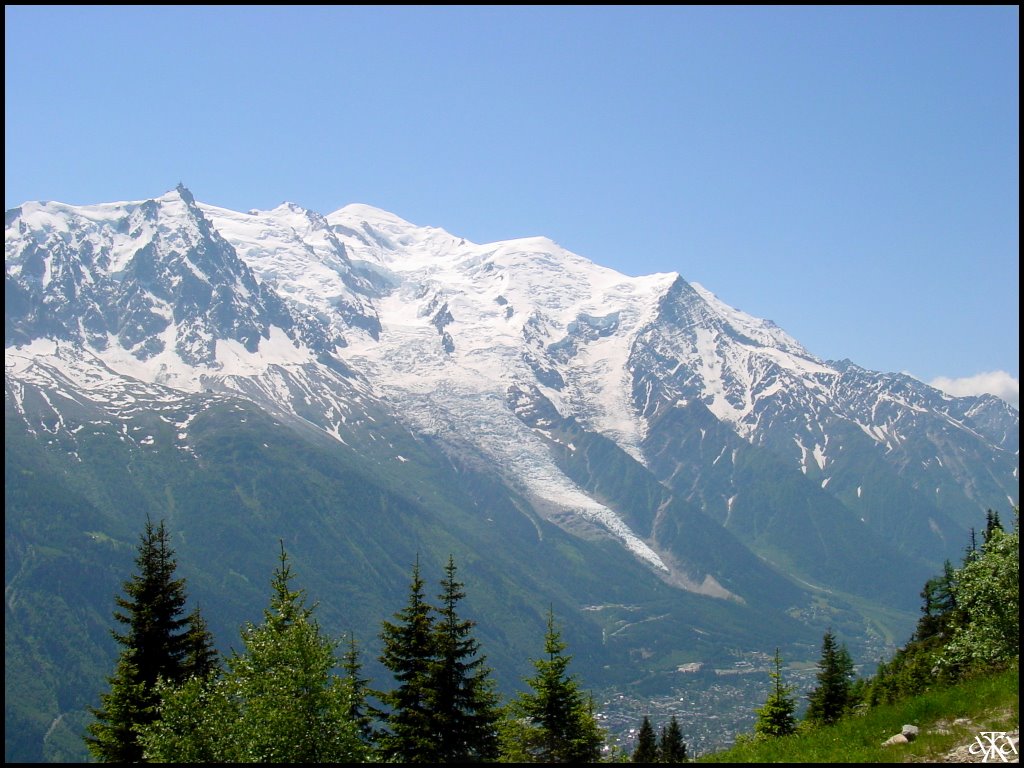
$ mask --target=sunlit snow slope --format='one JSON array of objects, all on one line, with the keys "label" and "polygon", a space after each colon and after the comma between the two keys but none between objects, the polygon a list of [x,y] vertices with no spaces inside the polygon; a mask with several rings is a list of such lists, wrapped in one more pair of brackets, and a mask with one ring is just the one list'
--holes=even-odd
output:
[{"label": "sunlit snow slope", "polygon": [[[153,200],[77,207],[55,203],[28,203],[8,213],[5,240],[7,378],[15,383],[44,371],[69,394],[155,385],[163,392],[238,394],[350,446],[373,408],[388,408],[414,435],[438,440],[450,453],[490,468],[532,501],[539,512],[563,525],[611,536],[664,576],[685,587],[730,596],[669,546],[655,510],[626,510],[629,504],[602,490],[602,472],[642,470],[667,493],[658,510],[682,499],[752,544],[760,540],[752,528],[764,513],[743,459],[758,448],[771,458],[771,472],[791,476],[809,507],[833,504],[853,523],[881,535],[898,519],[919,554],[935,558],[985,506],[1017,503],[1018,414],[994,398],[950,398],[908,377],[867,371],[851,363],[821,361],[772,323],[744,314],[674,273],[631,278],[595,264],[540,236],[481,245],[365,205],[350,205],[325,216],[287,203],[269,211],[236,212],[199,203],[181,187]],[[599,438],[615,446],[612,471],[579,451]]]}]

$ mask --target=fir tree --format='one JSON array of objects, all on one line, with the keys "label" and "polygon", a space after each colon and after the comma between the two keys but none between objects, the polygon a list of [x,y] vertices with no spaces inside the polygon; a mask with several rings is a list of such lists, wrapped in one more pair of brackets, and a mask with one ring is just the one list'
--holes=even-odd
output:
[{"label": "fir tree", "polygon": [[949,631],[950,625],[956,618],[955,579],[955,572],[950,561],[945,560],[942,575],[928,580],[920,594],[922,599],[921,615],[910,642],[919,642],[928,640],[934,637],[941,637]]},{"label": "fir tree", "polygon": [[183,666],[184,677],[192,677],[207,678],[214,674],[219,668],[219,655],[215,647],[212,635],[200,610],[196,608],[188,617],[189,628],[186,637],[186,653]]},{"label": "fir tree", "polygon": [[142,762],[142,748],[139,744],[136,729],[151,721],[154,702],[152,693],[139,679],[137,667],[127,659],[127,655],[123,652],[118,661],[113,675],[108,679],[111,691],[101,695],[102,709],[90,709],[96,720],[87,727],[86,746],[99,762]]},{"label": "fir tree", "polygon": [[658,745],[658,762],[672,764],[687,762],[687,746],[683,740],[682,733],[677,718],[673,714],[667,727],[663,727]]},{"label": "fir tree", "polygon": [[[88,726],[85,741],[90,752],[101,762],[140,762],[143,758],[142,748],[138,741],[137,730],[157,718],[158,697],[154,688],[161,678],[173,684],[180,684],[189,675],[190,631],[188,618],[182,617],[186,601],[184,578],[175,578],[176,563],[164,522],[154,525],[148,517],[135,561],[137,571],[123,586],[125,596],[116,597],[115,620],[126,628],[121,632],[112,629],[113,638],[122,646],[113,677],[108,678],[111,691],[100,695],[101,707],[90,709],[96,720]],[[199,633],[203,628],[192,628]]]},{"label": "fir tree", "polygon": [[638,733],[637,743],[632,756],[632,762],[648,764],[658,762],[659,752],[654,730],[650,722],[649,717],[645,715]]},{"label": "fir tree", "polygon": [[380,747],[386,759],[402,762],[438,762],[438,734],[435,729],[430,690],[432,674],[437,660],[434,622],[430,607],[425,598],[418,557],[413,569],[407,605],[394,616],[395,622],[383,621],[381,663],[391,671],[397,682],[397,688],[377,695],[388,709],[382,714],[386,730],[380,736]]},{"label": "fir tree", "polygon": [[430,680],[429,701],[434,718],[434,729],[438,733],[437,758],[440,762],[478,762],[495,760],[498,755],[496,723],[498,718],[497,699],[490,677],[490,669],[486,666],[477,641],[471,633],[476,623],[459,618],[457,605],[465,596],[462,583],[457,581],[454,559],[450,556],[441,585],[439,616],[435,626],[435,660]]},{"label": "fir tree", "polygon": [[977,556],[978,550],[976,531],[974,527],[971,527],[969,533],[969,544],[965,552],[964,563],[970,562],[973,558]]},{"label": "fir tree", "polygon": [[823,637],[822,654],[816,678],[819,685],[809,694],[809,705],[806,715],[808,721],[817,725],[829,725],[838,721],[849,707],[851,686],[853,674],[853,664],[845,645],[837,645],[834,635],[829,629]]},{"label": "fir tree", "polygon": [[367,702],[367,697],[370,691],[369,686],[369,679],[362,676],[362,664],[359,659],[358,650],[354,634],[349,634],[348,645],[343,657],[342,669],[344,669],[350,692],[350,699],[346,714],[348,720],[355,724],[362,740],[367,744],[372,744],[375,739],[371,709]]},{"label": "fir tree", "polygon": [[795,712],[796,706],[796,701],[792,694],[795,689],[791,686],[784,685],[782,678],[780,652],[776,647],[773,665],[774,669],[769,673],[773,686],[764,705],[756,710],[758,718],[755,724],[755,734],[766,737],[774,737],[788,735],[795,732],[796,728]]},{"label": "fir tree", "polygon": [[[522,693],[509,709],[512,722],[523,726],[507,728],[503,736],[503,749],[506,759],[511,755],[521,761],[582,763],[598,761],[605,735],[594,718],[592,701],[584,698],[576,678],[566,672],[572,657],[564,654],[567,647],[555,627],[553,611],[549,611],[548,623],[545,639],[545,658],[532,660],[537,673],[526,681],[532,690]],[[519,744],[511,743],[512,739],[518,740]]]},{"label": "fir tree", "polygon": [[243,652],[230,655],[224,673],[205,678],[193,677],[176,689],[165,685],[160,719],[140,730],[147,758],[155,762],[203,762],[348,763],[368,760],[369,748],[360,739],[357,726],[348,716],[352,692],[347,680],[332,674],[338,662],[335,652],[337,644],[322,635],[312,607],[306,605],[304,592],[291,587],[292,572],[282,545],[279,566],[274,572],[271,600],[261,625],[248,625],[242,629]]},{"label": "fir tree", "polygon": [[292,575],[286,552],[282,544],[279,567],[274,574],[270,607],[264,611],[264,623],[259,626],[249,625],[242,633],[244,653],[230,658],[226,687],[231,700],[239,703],[241,716],[238,724],[237,761],[322,763],[326,762],[346,762],[364,757],[365,749],[358,737],[356,726],[345,717],[350,700],[348,684],[331,673],[338,663],[335,652],[337,643],[323,636],[313,614],[315,606],[306,606],[304,592],[291,586]]},{"label": "fir tree", "polygon": [[1005,532],[1001,523],[998,513],[990,509],[986,514],[986,529],[983,537],[986,544],[989,541],[995,531]]}]

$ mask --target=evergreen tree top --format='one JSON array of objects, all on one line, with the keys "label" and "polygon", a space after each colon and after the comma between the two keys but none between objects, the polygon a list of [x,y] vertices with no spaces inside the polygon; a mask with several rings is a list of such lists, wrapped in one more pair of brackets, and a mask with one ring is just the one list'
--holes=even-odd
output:
[{"label": "evergreen tree top", "polygon": [[265,621],[270,628],[282,630],[297,623],[311,620],[316,606],[305,607],[305,591],[301,589],[292,590],[290,584],[293,577],[288,556],[282,542],[280,542],[279,564],[272,577],[272,590],[269,608],[264,610]]},{"label": "evergreen tree top", "polygon": [[111,634],[122,647],[114,673],[109,679],[110,691],[100,695],[101,707],[90,709],[96,720],[87,727],[86,746],[95,757],[107,762],[140,762],[143,749],[138,742],[138,729],[154,720],[158,698],[155,689],[161,678],[172,684],[179,684],[194,674],[203,675],[215,668],[216,658],[211,639],[198,612],[185,616],[185,579],[175,577],[176,563],[168,532],[162,519],[157,525],[147,517],[135,560],[136,572],[123,584],[124,596],[115,596],[114,620],[126,628],[122,633],[112,629]]}]

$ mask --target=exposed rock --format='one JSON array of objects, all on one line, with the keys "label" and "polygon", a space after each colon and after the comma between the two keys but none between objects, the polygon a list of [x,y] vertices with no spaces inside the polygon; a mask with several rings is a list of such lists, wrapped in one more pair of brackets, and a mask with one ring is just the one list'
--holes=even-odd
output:
[{"label": "exposed rock", "polygon": [[1008,733],[994,743],[989,743],[985,740],[979,741],[977,737],[970,742],[961,745],[952,750],[942,757],[938,762],[957,763],[1019,763],[1019,729]]},{"label": "exposed rock", "polygon": [[907,758],[916,762],[961,763],[1019,763],[1019,728],[1004,732],[988,729],[964,717],[951,721],[944,720],[936,722],[934,730],[939,733],[951,733],[955,730],[968,731],[961,744],[942,755],[934,755],[923,758]]}]

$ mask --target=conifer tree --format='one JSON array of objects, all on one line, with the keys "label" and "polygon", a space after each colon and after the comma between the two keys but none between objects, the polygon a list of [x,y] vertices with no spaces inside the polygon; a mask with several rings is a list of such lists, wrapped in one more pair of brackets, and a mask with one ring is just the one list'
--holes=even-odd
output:
[{"label": "conifer tree", "polygon": [[388,709],[383,714],[385,730],[380,736],[379,744],[385,759],[401,762],[438,762],[438,734],[435,729],[430,690],[432,674],[437,660],[434,621],[430,607],[425,598],[418,557],[412,573],[407,605],[394,616],[395,622],[383,621],[381,663],[391,671],[397,682],[397,688],[376,695]]},{"label": "conifer tree", "polygon": [[282,544],[279,567],[274,572],[270,604],[260,625],[247,624],[242,631],[243,651],[228,657],[225,672],[205,678],[193,677],[175,689],[164,683],[161,718],[140,730],[147,759],[156,762],[203,762],[346,763],[366,761],[370,754],[349,714],[351,688],[346,679],[335,675],[337,643],[324,637],[302,590],[291,588],[291,568]]},{"label": "conifer tree", "polygon": [[632,756],[632,762],[646,764],[658,762],[659,752],[656,737],[648,716],[645,715],[638,733],[637,743]]},{"label": "conifer tree", "polygon": [[809,705],[805,718],[814,725],[829,725],[838,721],[846,711],[850,703],[850,695],[853,673],[853,662],[844,645],[837,644],[834,636],[829,629],[823,637],[822,654],[816,678],[819,685],[809,694]]},{"label": "conifer tree", "polygon": [[373,743],[375,736],[371,711],[367,701],[367,697],[370,691],[369,686],[369,679],[362,676],[362,667],[354,634],[350,633],[348,637],[348,646],[344,654],[342,666],[345,672],[350,692],[350,699],[346,714],[347,718],[355,724],[361,739],[367,744]]},{"label": "conifer tree", "polygon": [[[503,736],[503,751],[507,758],[512,747],[518,760],[532,762],[559,762],[576,763],[597,762],[605,736],[593,714],[592,701],[584,698],[576,678],[568,674],[567,669],[572,657],[564,654],[567,647],[555,627],[553,611],[549,611],[548,623],[545,638],[545,658],[532,660],[537,673],[526,681],[532,690],[521,694],[508,710],[513,722],[525,723],[524,727],[507,729]],[[520,745],[510,744],[511,737],[519,741]]]},{"label": "conifer tree", "polygon": [[230,658],[227,689],[231,699],[239,703],[241,715],[238,725],[238,761],[318,763],[325,762],[346,762],[362,759],[366,749],[358,737],[356,726],[346,716],[351,694],[345,680],[332,674],[338,662],[335,652],[337,643],[323,636],[313,614],[315,606],[306,606],[304,590],[291,588],[292,572],[282,544],[279,567],[274,574],[270,607],[264,611],[264,623],[258,626],[249,625],[243,632],[244,653]]},{"label": "conifer tree", "polygon": [[184,579],[175,578],[176,562],[164,521],[156,525],[147,518],[135,561],[137,571],[123,586],[125,596],[116,597],[115,620],[125,628],[123,632],[112,630],[111,634],[122,647],[113,677],[108,678],[110,692],[101,694],[101,707],[90,709],[96,720],[87,727],[86,746],[100,762],[141,762],[144,756],[137,735],[138,729],[156,719],[158,699],[155,688],[159,678],[177,685],[189,675],[190,620],[183,616],[186,599]]},{"label": "conifer tree", "polygon": [[987,543],[991,538],[994,531],[1004,532],[998,513],[991,509],[986,512],[986,529],[984,535],[984,542]]},{"label": "conifer tree", "polygon": [[977,556],[978,550],[976,531],[974,527],[971,527],[969,533],[969,544],[965,552],[964,561],[965,564],[971,561],[975,557]]},{"label": "conifer tree", "polygon": [[677,718],[673,714],[667,727],[662,728],[661,735],[658,746],[658,762],[672,764],[687,762],[687,750]]},{"label": "conifer tree", "polygon": [[950,561],[946,559],[942,575],[928,580],[920,594],[922,600],[921,615],[910,642],[920,642],[945,635],[950,629],[950,625],[957,617],[955,593],[955,572]]},{"label": "conifer tree", "polygon": [[137,667],[122,653],[116,665],[114,673],[109,679],[110,691],[101,695],[102,709],[90,709],[96,720],[87,727],[86,745],[98,762],[142,762],[142,749],[139,745],[136,728],[150,721],[154,701],[151,692],[140,682]]},{"label": "conifer tree", "polygon": [[462,583],[457,580],[454,558],[450,557],[445,569],[435,630],[435,660],[430,681],[429,702],[434,718],[434,728],[438,734],[437,757],[440,762],[478,762],[495,760],[498,756],[496,723],[498,718],[498,699],[478,643],[471,633],[475,623],[458,616],[458,604],[465,596]]},{"label": "conifer tree", "polygon": [[195,608],[188,618],[189,627],[186,637],[185,657],[183,667],[184,677],[193,677],[206,678],[214,674],[219,668],[219,655],[215,647],[213,637],[199,608]]},{"label": "conifer tree", "polygon": [[796,701],[793,695],[794,687],[785,685],[782,679],[780,651],[776,648],[773,664],[774,669],[768,673],[772,681],[772,688],[764,705],[756,710],[758,718],[755,724],[755,733],[761,736],[768,737],[784,736],[794,733],[796,729],[795,713]]}]

